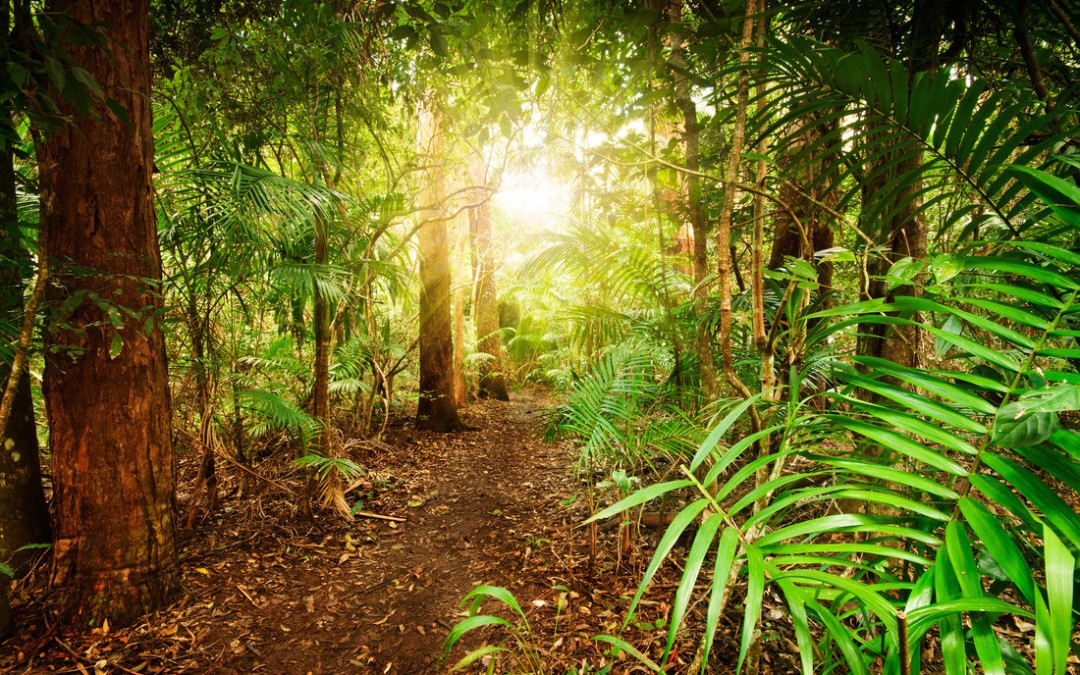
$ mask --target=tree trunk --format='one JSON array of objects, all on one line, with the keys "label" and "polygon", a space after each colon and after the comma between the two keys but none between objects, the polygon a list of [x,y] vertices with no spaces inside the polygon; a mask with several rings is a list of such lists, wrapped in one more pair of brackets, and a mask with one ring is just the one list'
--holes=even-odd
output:
[{"label": "tree trunk", "polygon": [[[786,256],[809,261],[817,270],[822,294],[831,288],[833,271],[831,263],[819,263],[814,259],[813,252],[833,248],[834,236],[829,224],[830,217],[814,201],[834,205],[836,198],[836,181],[833,176],[823,175],[830,171],[829,162],[816,162],[812,165],[802,164],[780,188],[780,202],[786,205],[788,209],[778,209],[775,214],[772,248],[767,268],[774,270],[782,268]],[[823,135],[832,131],[832,123],[801,119],[793,122],[788,129],[793,132],[802,126],[805,130],[797,138],[785,133],[788,142],[782,153],[791,159],[785,163],[790,166],[800,152],[818,142]]]},{"label": "tree trunk", "polygon": [[47,298],[51,306],[64,309],[47,331],[43,390],[49,419],[55,495],[55,537],[51,583],[64,591],[67,611],[76,625],[126,624],[174,598],[180,581],[174,534],[174,460],[170,436],[170,406],[164,338],[159,324],[161,266],[151,188],[153,163],[147,18],[148,0],[126,0],[104,3],[87,0],[53,0],[48,11],[69,12],[77,22],[110,27],[106,48],[72,47],[76,59],[127,113],[124,120],[103,109],[99,121],[81,119],[44,141],[41,204],[47,250],[56,262]]},{"label": "tree trunk", "polygon": [[[709,228],[702,207],[701,181],[697,174],[700,170],[699,148],[700,124],[687,77],[683,54],[683,37],[676,27],[669,36],[670,54],[674,84],[676,104],[682,114],[686,172],[683,181],[685,193],[687,218],[690,224],[693,238],[693,254],[694,304],[697,318],[696,347],[702,389],[708,400],[719,394],[714,364],[712,332],[707,322],[709,290],[709,285],[706,280],[710,273],[707,254]],[[669,5],[669,17],[672,26],[682,26],[683,0],[672,0]]]},{"label": "tree trunk", "polygon": [[[0,549],[5,556],[28,544],[51,542],[50,520],[41,480],[39,452],[29,374],[23,367],[0,450],[0,515]],[[9,263],[0,267],[0,314],[16,326],[22,325],[24,287],[18,263],[28,260],[28,254],[21,242],[18,229],[14,166],[12,148],[4,146],[0,155],[0,256]],[[28,551],[16,554],[10,563],[19,574],[36,552]],[[0,389],[7,384],[12,365],[5,363],[0,366]]]},{"label": "tree trunk", "polygon": [[[476,331],[477,350],[493,357],[481,363],[478,397],[507,401],[509,397],[503,373],[503,360],[495,276],[495,267],[492,249],[492,234],[490,212],[488,202],[484,200],[469,211],[470,239],[473,265],[474,285],[473,314]],[[474,183],[486,185],[486,168],[479,159],[474,165]]]},{"label": "tree trunk", "polygon": [[442,165],[443,131],[440,116],[433,103],[429,100],[421,104],[418,116],[419,153],[424,166],[421,189],[418,198],[425,209],[419,213],[418,245],[420,258],[419,359],[419,396],[417,418],[418,428],[444,432],[462,428],[455,404],[453,384],[453,344],[450,311],[450,278],[448,240],[444,201],[445,172]]},{"label": "tree trunk", "polygon": [[[922,189],[922,181],[916,180],[897,195],[895,202],[882,209],[874,209],[879,213],[896,212],[880,229],[864,229],[886,246],[889,252],[872,261],[869,272],[871,280],[861,299],[892,298],[898,296],[916,294],[913,286],[903,286],[889,291],[883,278],[893,263],[905,256],[923,260],[926,256],[926,220],[919,211],[922,202],[917,193]],[[860,324],[859,331],[858,354],[883,358],[902,366],[917,367],[920,360],[922,333],[915,325],[890,326],[874,323]],[[863,188],[863,200],[868,203],[883,183],[906,176],[919,169],[922,162],[922,152],[916,152],[893,169],[868,182]],[[911,147],[903,145],[894,152],[907,153],[912,151]],[[870,223],[862,223],[863,228],[869,228]],[[888,156],[881,161],[890,161]]]},{"label": "tree trunk", "polygon": [[467,390],[464,369],[465,352],[464,337],[464,290],[461,286],[454,290],[453,295],[454,363],[454,391],[456,406],[463,409],[467,404]]},{"label": "tree trunk", "polygon": [[0,637],[6,635],[13,628],[13,622],[7,597],[7,578],[0,574]]},{"label": "tree trunk", "polygon": [[[314,362],[313,415],[318,425],[318,435],[314,440],[314,447],[325,456],[328,451],[328,435],[330,427],[329,375],[330,355],[330,321],[329,302],[317,283],[313,283],[314,291],[314,303],[313,322],[315,354]],[[314,263],[317,270],[314,274],[320,274],[328,263],[327,224],[324,218],[316,216],[314,239]]]}]

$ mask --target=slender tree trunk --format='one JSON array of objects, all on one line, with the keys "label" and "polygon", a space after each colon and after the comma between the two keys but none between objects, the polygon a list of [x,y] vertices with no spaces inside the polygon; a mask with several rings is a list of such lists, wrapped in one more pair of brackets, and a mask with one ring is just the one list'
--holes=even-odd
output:
[{"label": "slender tree trunk", "polygon": [[188,328],[193,358],[193,370],[196,383],[200,420],[201,462],[185,525],[189,529],[193,528],[197,514],[200,487],[206,487],[207,512],[212,513],[216,510],[218,494],[217,487],[216,458],[214,445],[208,442],[208,432],[214,423],[212,419],[212,401],[210,375],[207,365],[207,345],[210,339],[208,320],[204,320],[193,291],[188,308]]},{"label": "slender tree trunk", "polygon": [[[330,428],[329,372],[330,358],[330,321],[329,302],[316,282],[314,286],[314,303],[313,322],[315,355],[314,362],[313,415],[319,426],[318,435],[314,441],[314,447],[325,455],[328,449],[328,435]],[[317,269],[316,274],[320,274],[328,263],[327,230],[327,223],[324,218],[317,216],[315,224],[314,249],[314,262]]]},{"label": "slender tree trunk", "polygon": [[[3,432],[3,446],[0,450],[0,515],[0,551],[11,553],[28,544],[51,542],[50,520],[41,480],[40,462],[29,373],[23,367],[19,376],[10,414]],[[19,237],[12,148],[4,146],[0,152],[0,257],[9,262],[0,268],[0,314],[17,326],[23,323],[23,285],[19,262],[28,260],[29,256]],[[11,562],[17,573],[22,571],[35,552],[23,552],[15,555]],[[12,364],[0,364],[0,389],[7,385]]]},{"label": "slender tree trunk", "polygon": [[[713,398],[719,393],[713,356],[713,336],[707,321],[710,284],[706,283],[710,273],[707,253],[709,232],[709,227],[703,213],[701,181],[697,173],[700,169],[699,144],[701,126],[686,74],[683,52],[683,37],[676,27],[669,36],[670,55],[676,102],[683,118],[683,139],[687,172],[682,180],[685,191],[687,218],[691,227],[693,242],[693,267],[695,312],[697,316],[696,347],[702,389],[707,398]],[[671,0],[669,6],[669,18],[672,26],[682,25],[683,0]]]},{"label": "slender tree trunk", "polygon": [[[156,315],[162,304],[158,288],[162,275],[151,189],[153,146],[151,132],[147,0],[121,0],[105,3],[88,0],[53,0],[47,10],[68,13],[84,24],[108,26],[110,40],[106,48],[73,47],[76,59],[128,113],[125,121],[103,110],[99,121],[82,119],[52,135],[43,145],[41,197],[47,251],[58,263],[47,298],[52,306],[67,308],[47,332],[43,390],[49,419],[55,493],[55,537],[51,582],[64,593],[69,616],[81,627],[107,619],[114,625],[127,624],[175,597],[180,581],[174,535],[174,460],[170,436],[170,406],[164,338]],[[109,315],[120,318],[119,329],[110,324]]]},{"label": "slender tree trunk", "polygon": [[450,310],[450,276],[446,217],[443,205],[445,174],[442,164],[443,132],[440,115],[430,98],[419,109],[418,131],[419,153],[425,167],[419,198],[421,204],[429,207],[419,213],[420,224],[418,235],[421,289],[420,293],[419,364],[420,374],[417,424],[419,428],[445,432],[460,429],[462,425],[458,416],[453,387],[453,346]]},{"label": "slender tree trunk", "polygon": [[[483,200],[469,211],[470,237],[474,283],[473,314],[476,332],[477,350],[493,357],[481,364],[478,397],[507,401],[509,397],[503,372],[504,360],[500,335],[500,324],[498,310],[490,212],[488,202]],[[486,184],[486,169],[479,157],[474,164],[473,177],[475,184]]]},{"label": "slender tree trunk", "polygon": [[[747,0],[745,17],[740,46],[740,62],[744,67],[739,74],[736,105],[736,115],[725,175],[724,197],[717,229],[718,271],[720,290],[720,337],[723,368],[725,379],[732,388],[746,399],[752,394],[735,372],[731,344],[732,316],[732,291],[731,280],[734,257],[731,252],[731,230],[743,149],[745,142],[746,120],[749,97],[749,76],[744,68],[748,62],[753,38],[757,0]],[[750,412],[757,428],[757,417],[752,407]]]},{"label": "slender tree trunk", "polygon": [[[465,374],[465,308],[464,301],[467,275],[459,270],[459,277],[454,283],[452,295],[454,359],[453,383],[456,406],[460,409],[467,406],[467,386]],[[468,218],[468,214],[458,214],[452,221],[452,229],[454,258],[464,269],[465,245],[468,225],[463,223],[464,219]]]}]

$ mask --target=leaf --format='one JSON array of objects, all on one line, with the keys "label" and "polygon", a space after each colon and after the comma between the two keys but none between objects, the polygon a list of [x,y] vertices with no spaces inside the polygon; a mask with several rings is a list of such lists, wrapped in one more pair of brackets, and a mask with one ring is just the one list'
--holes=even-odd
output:
[{"label": "leaf", "polygon": [[[956,314],[950,314],[940,329],[944,332],[955,335],[962,335],[963,329],[963,322]],[[934,348],[936,356],[940,359],[947,358],[951,343],[939,338],[936,339]]]},{"label": "leaf", "polygon": [[923,270],[927,264],[925,260],[917,260],[911,257],[904,257],[894,263],[888,271],[886,278],[886,282],[888,290],[894,290],[899,287],[910,285]]},{"label": "leaf", "polygon": [[109,351],[109,359],[115,359],[120,355],[123,349],[124,341],[119,332],[114,331],[110,342]]},{"label": "leaf", "polygon": [[525,615],[514,596],[506,589],[498,586],[482,585],[476,587],[465,596],[461,602],[464,605],[471,600],[470,611],[474,613],[477,611],[484,598],[490,597],[499,601],[511,608],[524,620],[526,619]]},{"label": "leaf", "polygon": [[1065,222],[1076,228],[1080,229],[1080,188],[1062,179],[1042,171],[1019,165],[1010,165],[1006,171],[1022,183],[1030,190],[1039,196],[1044,203]]},{"label": "leaf", "polygon": [[[992,442],[996,445],[1006,448],[1024,448],[1034,446],[1044,442],[1052,436],[1060,427],[1057,414],[1045,412],[1024,413],[1019,407],[1006,410],[1015,404],[1009,404],[1002,409],[995,421]],[[1005,416],[1011,412],[1014,416]]]},{"label": "leaf", "polygon": [[447,58],[449,55],[449,47],[446,39],[442,32],[434,26],[430,26],[430,38],[429,42],[434,54],[442,58]]},{"label": "leaf", "polygon": [[805,604],[802,600],[799,593],[794,584],[787,580],[780,580],[776,583],[781,589],[788,604],[789,610],[799,649],[800,663],[803,675],[813,675],[814,642],[811,633]]},{"label": "leaf", "polygon": [[611,517],[638,505],[659,497],[669,492],[694,485],[693,481],[684,479],[655,484],[636,491],[632,494],[589,518],[582,525]]},{"label": "leaf", "polygon": [[696,471],[705,458],[711,453],[720,439],[727,433],[730,428],[763,394],[763,392],[744,400],[729,413],[719,423],[715,425],[701,445],[690,464],[690,471]]},{"label": "leaf", "polygon": [[[946,526],[946,545],[949,551],[948,556],[963,597],[980,600],[985,598],[980,576],[973,554],[967,532],[958,521],[953,520]],[[997,637],[985,615],[980,613],[972,615],[971,620],[973,640],[983,668],[987,675],[1005,675],[1005,668],[999,646]]]},{"label": "leaf", "polygon": [[1055,675],[1066,675],[1068,668],[1067,661],[1070,653],[1073,624],[1073,596],[1075,584],[1075,558],[1050,527],[1045,527],[1043,532],[1046,566],[1046,586],[1048,602],[1048,613]]},{"label": "leaf", "polygon": [[1041,511],[1049,522],[1075,546],[1080,548],[1080,518],[1066,502],[1036,476],[1012,460],[990,453],[984,453],[983,461],[987,466],[995,471]]},{"label": "leaf", "polygon": [[639,584],[636,592],[627,609],[623,625],[624,630],[628,624],[647,587],[663,562],[671,551],[684,531],[711,503],[709,499],[699,499],[685,507],[675,516],[661,539]]},{"label": "leaf", "polygon": [[470,652],[452,666],[451,671],[461,670],[477,661],[500,652],[507,651],[506,648],[496,645],[487,645],[476,649]]},{"label": "leaf", "polygon": [[965,469],[956,462],[943,454],[904,436],[898,432],[862,422],[840,415],[828,415],[824,417],[833,421],[842,427],[859,434],[891,450],[905,455],[951,474],[959,476],[967,475]]},{"label": "leaf", "polygon": [[[930,617],[933,617],[933,623],[938,623],[944,664],[947,675],[966,675],[967,667],[963,630],[957,610],[953,609],[960,602],[979,603],[976,605],[983,608],[983,601],[970,599],[958,600],[961,594],[949,558],[947,547],[939,551],[934,570],[934,575],[936,602],[927,608],[909,613],[909,630],[912,635],[922,636],[931,626]],[[928,624],[923,628],[920,623]]]},{"label": "leaf", "polygon": [[500,617],[488,615],[474,615],[464,619],[456,624],[448,635],[444,644],[444,651],[448,654],[460,638],[470,631],[484,626],[495,625],[507,627],[513,627],[510,623]]},{"label": "leaf", "polygon": [[595,641],[608,643],[621,650],[625,651],[650,669],[653,673],[663,673],[663,668],[655,663],[640,651],[621,638],[610,635],[599,635],[592,638]]},{"label": "leaf", "polygon": [[982,541],[988,552],[1001,567],[1027,600],[1034,605],[1035,584],[1030,567],[1015,542],[1002,527],[1001,522],[981,503],[969,497],[964,497],[959,500],[959,507],[966,520],[978,538]]},{"label": "leaf", "polygon": [[728,526],[722,533],[718,542],[710,593],[709,603],[706,616],[706,629],[703,641],[703,658],[706,663],[718,627],[723,600],[730,580],[737,575],[738,570],[735,566],[735,560],[739,548],[738,529]]},{"label": "leaf", "polygon": [[746,546],[746,562],[748,573],[747,589],[743,611],[744,612],[737,668],[737,672],[740,672],[750,645],[757,631],[762,609],[765,581],[765,568],[763,555],[757,546]]},{"label": "leaf", "polygon": [[677,634],[685,617],[700,569],[712,545],[715,535],[724,522],[724,514],[714,513],[705,520],[696,534],[685,562],[683,572],[678,585],[670,614],[668,635],[664,655],[665,662],[670,654]]}]

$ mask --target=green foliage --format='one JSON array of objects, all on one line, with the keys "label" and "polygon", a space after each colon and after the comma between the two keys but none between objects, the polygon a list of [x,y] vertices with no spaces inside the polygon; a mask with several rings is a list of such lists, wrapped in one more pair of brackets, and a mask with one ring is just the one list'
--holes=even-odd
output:
[{"label": "green foliage", "polygon": [[[861,355],[833,361],[831,389],[809,400],[792,394],[777,422],[721,448],[719,440],[736,429],[737,413],[723,419],[685,468],[686,479],[647,487],[593,516],[598,520],[680,489],[693,495],[662,538],[630,611],[685,527],[701,519],[672,608],[669,648],[685,617],[700,569],[712,561],[705,649],[709,650],[727,585],[745,576],[747,600],[739,663],[745,658],[767,586],[772,586],[787,601],[807,674],[816,660],[864,674],[880,659],[886,673],[898,673],[904,654],[917,667],[924,635],[937,629],[946,673],[965,673],[974,657],[986,672],[1032,672],[993,627],[1005,614],[1035,621],[1031,642],[1037,673],[1066,673],[1073,625],[1073,575],[1080,543],[1080,516],[1071,506],[1080,490],[1080,434],[1059,424],[1060,413],[1080,408],[1074,331],[1063,327],[1075,317],[1080,285],[1072,251],[1044,244],[997,242],[990,253],[931,258],[928,269],[948,271],[923,285],[921,296],[855,303],[803,316],[802,321],[831,322],[816,339],[836,338],[856,324],[916,325],[948,345],[949,370],[915,368]],[[1060,183],[1044,173],[1026,172],[1046,190]],[[751,398],[734,413],[756,404],[763,419],[776,411]],[[836,502],[840,512],[821,507]]]},{"label": "green foliage", "polygon": [[[461,605],[468,605],[468,616],[452,628],[443,645],[443,661],[448,658],[453,648],[469,632],[487,627],[495,627],[504,634],[499,644],[480,647],[467,653],[450,668],[452,672],[464,669],[478,662],[486,662],[486,672],[490,675],[496,672],[541,675],[554,672],[545,665],[545,653],[524,611],[512,593],[502,587],[482,585],[475,588],[463,598]],[[494,614],[479,614],[482,604],[489,599],[495,600],[513,613],[510,621]],[[567,675],[605,675],[611,671],[611,666],[595,670],[586,665],[584,671],[574,667]],[[564,606],[561,599],[557,605],[556,627]],[[631,652],[637,651],[626,645]]]},{"label": "green foliage", "polygon": [[300,443],[300,455],[307,454],[309,443],[318,431],[318,422],[294,404],[280,395],[261,389],[250,389],[237,392],[237,398],[242,408],[260,419],[249,431],[255,437],[264,435],[273,430],[284,430]]},{"label": "green foliage", "polygon": [[568,390],[566,402],[553,408],[547,415],[545,428],[548,439],[567,437],[578,439],[581,444],[580,465],[594,462],[639,465],[657,452],[683,456],[695,443],[699,428],[679,408],[663,403],[663,384],[667,374],[657,367],[657,354],[662,348],[646,342],[628,342],[613,347],[596,362],[587,375],[575,381]]},{"label": "green foliage", "polygon": [[[802,38],[772,39],[748,67],[753,77],[759,77],[766,93],[754,121],[756,133],[781,147],[788,143],[803,147],[786,157],[785,166],[775,167],[786,176],[803,175],[815,165],[841,158],[834,170],[856,178],[839,199],[838,211],[861,200],[862,221],[883,226],[907,209],[910,218],[962,196],[962,207],[946,210],[941,232],[960,221],[970,230],[982,221],[1017,232],[1022,226],[1012,223],[1029,208],[1034,196],[1021,193],[1022,186],[1006,168],[1008,164],[1034,165],[1061,140],[1053,134],[1031,144],[1029,137],[1052,127],[1050,116],[1032,111],[1042,106],[1033,100],[1016,100],[1014,91],[992,91],[983,80],[952,76],[950,72],[918,72],[910,80],[906,63],[884,58],[865,43],[854,53]],[[810,126],[827,129],[814,143],[800,144],[796,141]],[[820,173],[818,181],[837,179],[831,172]],[[987,207],[994,217],[977,215],[979,207]],[[866,160],[874,162],[869,173],[864,170]],[[879,187],[864,196],[866,185]],[[922,160],[914,167],[910,160],[919,155]]]}]

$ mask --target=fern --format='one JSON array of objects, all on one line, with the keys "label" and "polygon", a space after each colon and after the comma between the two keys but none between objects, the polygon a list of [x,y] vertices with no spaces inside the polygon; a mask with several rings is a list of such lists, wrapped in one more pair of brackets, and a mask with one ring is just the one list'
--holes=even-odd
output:
[{"label": "fern", "polygon": [[318,429],[318,422],[291,402],[281,396],[262,389],[250,389],[237,392],[237,397],[241,407],[263,420],[249,431],[254,436],[265,435],[269,430],[277,429],[289,432],[301,443],[301,455],[307,454],[309,441],[316,436]]}]

